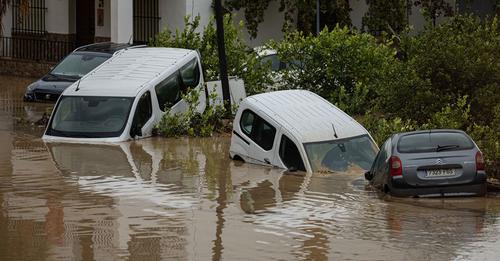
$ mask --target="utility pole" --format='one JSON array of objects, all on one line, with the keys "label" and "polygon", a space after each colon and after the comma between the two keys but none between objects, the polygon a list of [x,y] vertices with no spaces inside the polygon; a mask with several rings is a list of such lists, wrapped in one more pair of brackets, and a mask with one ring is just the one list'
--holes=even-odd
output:
[{"label": "utility pole", "polygon": [[316,3],[316,30],[317,36],[319,36],[320,30],[320,0],[317,0]]},{"label": "utility pole", "polygon": [[221,0],[215,0],[215,5],[216,27],[218,50],[219,62],[220,78],[222,86],[222,90],[224,105],[227,114],[231,114],[231,106],[229,84],[227,72],[227,61],[226,57],[224,37],[223,18],[222,5]]}]

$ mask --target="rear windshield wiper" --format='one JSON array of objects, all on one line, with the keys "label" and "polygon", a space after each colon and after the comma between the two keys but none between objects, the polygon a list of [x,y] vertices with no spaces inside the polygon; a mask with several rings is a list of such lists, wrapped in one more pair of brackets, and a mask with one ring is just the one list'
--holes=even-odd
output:
[{"label": "rear windshield wiper", "polygon": [[436,152],[442,151],[455,149],[461,147],[458,145],[438,145],[436,149]]}]

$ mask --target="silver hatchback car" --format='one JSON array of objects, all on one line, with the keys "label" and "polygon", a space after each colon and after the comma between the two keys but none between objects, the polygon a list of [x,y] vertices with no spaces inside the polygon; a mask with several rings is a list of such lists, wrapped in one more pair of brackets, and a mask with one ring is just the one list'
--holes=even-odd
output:
[{"label": "silver hatchback car", "polygon": [[464,131],[440,129],[436,130],[417,131],[395,134],[384,143],[376,157],[370,170],[365,173],[365,177],[374,187],[394,196],[412,197],[423,196],[458,196],[473,195],[482,196],[486,194],[486,176],[484,159],[482,153],[474,142]]}]

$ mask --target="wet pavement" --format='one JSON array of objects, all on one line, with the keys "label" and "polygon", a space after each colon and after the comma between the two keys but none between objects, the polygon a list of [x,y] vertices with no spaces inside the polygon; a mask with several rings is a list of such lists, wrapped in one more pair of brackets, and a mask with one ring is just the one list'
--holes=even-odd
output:
[{"label": "wet pavement", "polygon": [[52,105],[23,103],[21,98],[25,87],[32,79],[0,76],[0,260],[292,260],[497,260],[500,256],[500,198],[494,195],[483,198],[399,199],[383,197],[367,187],[361,173],[316,174],[286,173],[281,170],[234,162],[228,159],[229,137],[194,139],[183,138],[171,139],[153,138],[114,145],[45,144],[40,138],[44,128],[34,123],[51,110]]}]

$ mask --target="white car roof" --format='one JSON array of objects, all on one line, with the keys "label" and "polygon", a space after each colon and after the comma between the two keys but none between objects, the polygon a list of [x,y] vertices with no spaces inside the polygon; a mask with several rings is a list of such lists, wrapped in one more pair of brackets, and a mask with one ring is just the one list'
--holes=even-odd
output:
[{"label": "white car roof", "polygon": [[73,84],[64,91],[63,95],[68,96],[106,96],[135,97],[142,88],[149,82],[153,81],[158,78],[177,69],[176,65],[184,61],[184,59],[191,59],[196,56],[196,51],[184,49],[172,48],[151,48],[124,49],[120,51],[105,62]]},{"label": "white car roof", "polygon": [[[304,143],[341,139],[367,134],[366,129],[351,117],[341,110],[329,102],[313,92],[302,90],[286,90],[264,93],[248,97],[242,102],[248,104],[249,108],[257,111],[261,111],[273,119],[297,138],[299,142]],[[335,128],[337,139],[334,135],[333,125]]]}]

